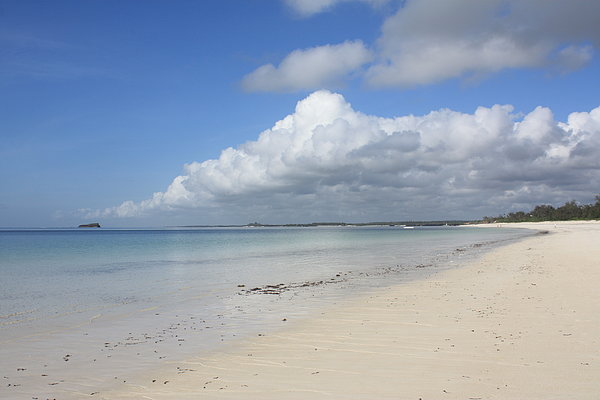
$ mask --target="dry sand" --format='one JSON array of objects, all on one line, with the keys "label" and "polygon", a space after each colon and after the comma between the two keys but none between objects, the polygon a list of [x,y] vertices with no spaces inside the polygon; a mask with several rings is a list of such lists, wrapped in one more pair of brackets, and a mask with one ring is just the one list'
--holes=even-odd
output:
[{"label": "dry sand", "polygon": [[218,353],[171,365],[151,376],[142,377],[125,392],[101,392],[92,397],[118,399],[480,399],[599,399],[600,392],[600,223],[523,224],[523,226],[550,231],[492,251],[463,267],[430,275],[427,279],[375,291],[366,297],[335,305],[318,317],[300,321],[287,321],[287,329],[245,341]]}]

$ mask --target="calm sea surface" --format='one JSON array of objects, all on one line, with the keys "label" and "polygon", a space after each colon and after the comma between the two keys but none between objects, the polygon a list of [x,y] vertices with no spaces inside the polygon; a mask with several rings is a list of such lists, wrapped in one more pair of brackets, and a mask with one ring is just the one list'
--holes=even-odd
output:
[{"label": "calm sea surface", "polygon": [[[398,283],[449,267],[492,246],[530,234],[525,230],[448,227],[406,229],[395,227],[349,227],[119,230],[104,229],[74,230],[0,230],[0,372],[8,374],[24,362],[30,368],[64,368],[64,353],[79,355],[79,369],[86,369],[84,360],[94,360],[97,376],[116,374],[116,359],[131,372],[125,361],[137,357],[134,365],[148,367],[163,360],[156,353],[175,360],[196,351],[209,350],[229,339],[255,333],[287,319],[306,314],[337,298],[357,295],[371,288]],[[279,295],[259,294],[248,289],[283,284],[290,288]],[[106,356],[109,346],[112,353]]]},{"label": "calm sea surface", "polygon": [[279,228],[120,230],[44,230],[0,231],[0,327],[24,324],[36,327],[36,321],[43,325],[54,325],[54,321],[75,313],[85,314],[117,305],[137,304],[143,306],[170,301],[172,297],[186,297],[179,293],[184,287],[191,296],[237,289],[237,285],[253,286],[329,279],[340,271],[369,272],[378,267],[418,264],[460,247],[507,239],[523,234],[521,230],[457,228],[453,227],[404,229],[399,227],[319,227],[315,228]]}]

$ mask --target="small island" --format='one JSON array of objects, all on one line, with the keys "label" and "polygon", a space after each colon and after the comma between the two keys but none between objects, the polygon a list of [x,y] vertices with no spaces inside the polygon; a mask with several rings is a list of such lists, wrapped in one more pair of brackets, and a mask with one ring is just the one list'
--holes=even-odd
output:
[{"label": "small island", "polygon": [[99,223],[90,223],[88,224],[82,224],[77,227],[81,228],[99,228],[101,227]]}]

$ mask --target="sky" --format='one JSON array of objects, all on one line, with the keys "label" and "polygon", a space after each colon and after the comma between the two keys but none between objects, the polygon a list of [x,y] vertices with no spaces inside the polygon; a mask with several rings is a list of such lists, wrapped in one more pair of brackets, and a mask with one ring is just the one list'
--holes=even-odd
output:
[{"label": "sky", "polygon": [[108,0],[66,1],[0,0],[0,227],[67,227],[90,222],[117,227],[215,224],[394,221],[478,218],[531,208],[537,204],[590,203],[600,191],[600,24],[600,3],[587,0],[190,0],[164,1]]}]

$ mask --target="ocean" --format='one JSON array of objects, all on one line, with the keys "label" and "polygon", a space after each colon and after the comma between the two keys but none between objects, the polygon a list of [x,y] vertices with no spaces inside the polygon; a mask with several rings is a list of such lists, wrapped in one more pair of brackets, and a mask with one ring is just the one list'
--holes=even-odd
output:
[{"label": "ocean", "polygon": [[288,322],[306,316],[345,298],[363,294],[374,288],[406,282],[459,264],[494,246],[532,234],[522,229],[481,229],[469,227],[417,227],[408,230],[401,226],[339,227],[328,226],[283,228],[125,229],[78,229],[0,230],[0,373],[8,384],[0,386],[0,398],[29,398],[58,393],[67,396],[89,389],[89,377],[93,376],[97,386],[105,386],[123,378],[193,354],[212,351],[243,338],[271,331]]}]

